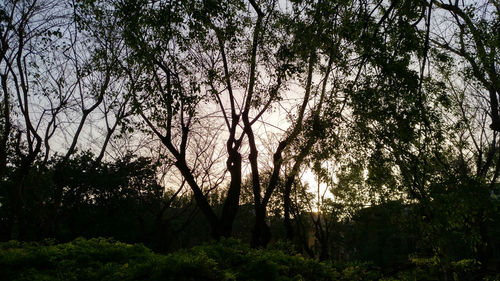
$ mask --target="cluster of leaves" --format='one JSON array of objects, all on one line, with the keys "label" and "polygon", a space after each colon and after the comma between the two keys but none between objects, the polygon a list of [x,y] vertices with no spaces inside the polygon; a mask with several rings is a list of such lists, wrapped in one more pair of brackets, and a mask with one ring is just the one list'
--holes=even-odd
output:
[{"label": "cluster of leaves", "polygon": [[[470,259],[464,259],[453,262],[449,268],[445,271],[441,268],[441,263],[434,257],[429,258],[413,257],[411,259],[414,266],[409,269],[400,271],[389,277],[382,279],[387,281],[404,280],[444,280],[448,279],[455,280],[479,280],[478,270],[480,265],[476,260]],[[482,276],[482,280],[498,280],[495,276],[491,275],[489,276]]]},{"label": "cluster of leaves", "polygon": [[[127,244],[104,238],[87,239],[79,238],[69,243],[57,244],[47,240],[43,244],[12,241],[0,244],[0,268],[3,278],[10,280],[424,280],[440,280],[438,265],[433,259],[414,258],[413,267],[384,276],[379,268],[369,263],[353,262],[332,264],[302,257],[288,243],[276,243],[275,247],[268,249],[253,249],[237,240],[229,239],[164,255],[155,253],[141,244]],[[454,263],[452,274],[457,281],[472,275],[479,265],[475,260],[462,260]]]},{"label": "cluster of leaves", "polygon": [[[53,237],[65,241],[81,236],[91,237],[100,236],[112,236],[125,241],[136,241],[143,231],[150,228],[155,215],[161,207],[163,196],[163,188],[156,183],[156,164],[149,159],[142,157],[133,157],[129,155],[110,163],[96,162],[94,155],[87,153],[82,153],[72,157],[63,166],[57,157],[53,158],[46,167],[38,163],[31,173],[24,178],[24,206],[22,210],[23,220],[20,226],[19,239],[30,240],[44,238],[39,236]],[[17,204],[10,196],[19,180],[18,171],[14,168],[8,171],[7,178],[4,183],[5,189],[0,190],[0,227],[5,230],[3,240],[9,234],[13,224],[12,213]],[[64,186],[64,190],[56,217],[52,216],[51,209],[56,199],[55,190],[56,185]],[[56,227],[43,234],[41,230],[50,218],[54,219]]]},{"label": "cluster of leaves", "polygon": [[291,255],[279,250],[255,250],[235,240],[224,240],[220,242],[177,252],[167,255],[156,254],[142,245],[132,245],[101,238],[87,240],[80,238],[70,243],[53,245],[49,243],[44,245],[33,243],[25,243],[13,241],[1,244],[0,249],[0,268],[5,279],[12,280],[336,280],[340,279],[340,274],[330,265],[296,255]]},{"label": "cluster of leaves", "polygon": [[[494,199],[479,201],[477,193],[481,190],[470,190],[468,196],[456,191],[450,191],[443,193],[424,208],[421,204],[405,204],[398,201],[394,201],[362,209],[355,214],[349,224],[343,225],[345,236],[344,242],[348,245],[347,252],[353,260],[368,261],[380,269],[389,280],[477,280],[489,277],[493,278],[497,271],[498,259],[494,251],[486,250],[484,242],[488,243],[489,247],[496,249],[498,244],[497,233],[499,233],[499,219],[497,210],[498,202]],[[483,261],[487,254],[490,266],[485,267]],[[478,205],[485,209],[480,211]],[[470,189],[478,188],[471,185]],[[467,187],[461,186],[461,191]]]},{"label": "cluster of leaves", "polygon": [[13,280],[119,280],[134,273],[138,278],[142,268],[156,263],[155,256],[151,251],[141,245],[131,245],[104,239],[78,239],[70,243],[52,245],[49,241],[45,244],[12,241],[1,244],[0,261],[4,279]]}]

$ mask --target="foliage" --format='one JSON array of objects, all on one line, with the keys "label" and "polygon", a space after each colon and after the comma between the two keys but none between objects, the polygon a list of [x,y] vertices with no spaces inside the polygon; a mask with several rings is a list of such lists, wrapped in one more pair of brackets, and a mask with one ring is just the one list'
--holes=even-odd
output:
[{"label": "foliage", "polygon": [[379,268],[368,262],[363,262],[353,261],[351,262],[341,262],[333,263],[334,268],[341,273],[339,280],[347,281],[348,280],[379,280],[383,275]]},{"label": "foliage", "polygon": [[[24,240],[38,240],[49,237],[62,241],[69,241],[79,236],[90,237],[108,236],[127,242],[142,242],[159,250],[166,250],[193,238],[188,236],[184,240],[171,238],[164,242],[165,238],[175,235],[175,231],[182,230],[192,211],[189,198],[178,198],[166,206],[172,194],[164,191],[157,181],[157,164],[150,159],[143,157],[135,157],[129,154],[113,162],[96,162],[95,156],[90,153],[79,153],[70,158],[63,167],[59,169],[59,176],[55,176],[56,168],[60,163],[60,158],[54,157],[46,168],[40,165],[24,179],[25,191],[24,221],[21,236]],[[12,225],[11,211],[14,206],[8,188],[16,182],[16,171],[14,167],[8,174],[7,180],[3,184],[4,189],[0,189],[0,218],[0,227],[5,230],[3,239],[8,239]],[[41,233],[40,228],[49,219],[51,204],[55,199],[54,191],[56,184],[61,184],[64,188],[60,207],[55,217],[56,227],[48,233]],[[200,234],[204,231],[198,229],[194,231]],[[196,241],[204,238],[201,234]],[[160,233],[167,228],[167,233]]]},{"label": "foliage", "polygon": [[408,255],[416,251],[415,243],[420,240],[411,225],[412,219],[408,216],[412,206],[405,205],[398,201],[387,202],[387,203],[365,208],[356,212],[348,225],[344,227],[345,235],[344,243],[349,246],[345,251],[351,255],[352,259],[361,261],[370,262],[375,266],[382,268],[386,271],[396,270],[409,264]]},{"label": "foliage", "polygon": [[4,278],[11,280],[338,280],[339,274],[329,265],[297,255],[288,255],[278,250],[256,250],[235,240],[227,240],[165,255],[156,254],[140,244],[132,245],[101,238],[87,240],[79,238],[69,243],[61,244],[45,243],[43,244],[12,241],[0,244],[0,267]]},{"label": "foliage", "polygon": [[[284,0],[206,0],[154,1],[140,0],[22,1],[6,0],[0,7],[0,239],[37,240],[51,237],[64,242],[79,237],[112,237],[128,243],[142,242],[162,253],[223,237],[240,237],[256,248],[285,237],[289,240],[272,245],[268,250],[252,249],[231,239],[166,255],[155,254],[143,247],[103,239],[83,240],[60,245],[13,242],[2,245],[2,257],[9,279],[168,279],[244,280],[259,279],[296,280],[447,279],[494,278],[500,267],[499,185],[500,169],[500,124],[499,25],[500,7],[499,0],[461,1],[427,0],[416,1],[342,0],[320,1]],[[312,188],[298,178],[307,168],[315,174],[319,188],[325,184],[332,197],[311,193]],[[301,257],[307,256],[347,261],[330,265]]]},{"label": "foliage", "polygon": [[1,265],[4,276],[9,280],[119,280],[131,275],[139,277],[145,268],[158,263],[160,259],[144,246],[138,245],[130,245],[105,239],[96,239],[86,240],[80,238],[70,243],[53,245],[49,244],[45,245],[34,243],[10,241],[1,245]]},{"label": "foliage", "polygon": [[[479,265],[477,261],[468,259],[460,260],[452,263],[452,267],[448,268],[444,274],[440,264],[435,258],[421,258],[413,257],[412,261],[414,265],[411,269],[403,270],[392,275],[392,276],[381,279],[386,281],[393,280],[393,281],[400,280],[444,280],[446,279],[459,281],[460,280],[479,280]],[[484,280],[488,278],[492,278],[494,276],[483,276]]]},{"label": "foliage", "polygon": [[[441,271],[435,259],[412,257],[413,266],[386,273],[381,268],[366,262],[319,262],[288,251],[288,253],[275,249],[252,249],[247,245],[233,239],[222,239],[221,241],[178,251],[167,255],[156,254],[141,244],[127,244],[110,239],[100,238],[88,239],[79,238],[69,243],[57,244],[48,239],[41,243],[12,241],[0,243],[0,267],[3,279],[10,280],[158,280],[307,280],[337,280],[341,281],[356,280],[441,280]],[[474,260],[460,260],[452,263],[453,267],[447,272],[453,280],[469,280],[477,275],[478,263]],[[495,280],[494,275],[484,276],[488,280]],[[277,248],[289,247],[282,245]]]}]

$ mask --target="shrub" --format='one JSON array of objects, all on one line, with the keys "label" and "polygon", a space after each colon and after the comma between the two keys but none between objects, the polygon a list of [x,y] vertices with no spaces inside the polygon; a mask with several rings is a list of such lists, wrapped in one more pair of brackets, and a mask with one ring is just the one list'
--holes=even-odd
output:
[{"label": "shrub", "polygon": [[88,240],[80,238],[69,243],[59,244],[47,243],[19,242],[13,241],[0,244],[0,270],[2,280],[101,280],[109,281],[146,280],[207,280],[328,280],[338,280],[341,275],[330,265],[296,255],[290,255],[278,250],[261,250],[252,249],[236,240],[228,239],[218,242],[183,250],[167,255],[157,254],[140,244],[132,245],[119,242],[110,239],[98,238]]}]

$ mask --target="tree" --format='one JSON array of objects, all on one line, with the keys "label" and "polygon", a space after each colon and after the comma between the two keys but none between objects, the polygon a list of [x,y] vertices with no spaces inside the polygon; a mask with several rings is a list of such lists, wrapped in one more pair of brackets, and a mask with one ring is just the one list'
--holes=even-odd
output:
[{"label": "tree", "polygon": [[[103,102],[107,94],[113,91],[119,95],[118,82],[112,81],[112,77],[117,74],[117,61],[119,50],[119,41],[113,40],[114,30],[102,31],[86,29],[80,25],[75,17],[81,10],[73,2],[47,1],[7,1],[2,8],[2,31],[1,74],[3,105],[2,145],[10,144],[2,153],[10,150],[15,152],[7,157],[0,155],[2,163],[2,174],[5,174],[5,166],[9,166],[9,180],[17,184],[11,185],[10,196],[14,197],[12,208],[13,220],[11,229],[13,238],[23,237],[24,203],[25,195],[35,191],[33,186],[26,186],[26,179],[39,169],[34,165],[46,166],[52,157],[59,157],[58,172],[54,174],[56,181],[64,178],[63,167],[76,151],[83,135],[87,134],[93,126],[89,120],[96,116],[99,108],[108,116],[107,112],[116,107],[116,102],[107,108],[103,108]],[[60,184],[54,187],[53,197],[44,203],[51,211],[42,224],[40,233],[43,237],[51,232],[56,220],[64,191],[64,186]],[[115,125],[106,127],[108,132],[101,148],[101,155],[106,148],[109,138],[126,112],[123,107],[118,112]]]},{"label": "tree", "polygon": [[[468,4],[458,2],[433,1],[428,5],[436,7],[437,12],[442,12],[450,16],[441,20],[438,24],[450,24],[454,32],[446,34],[439,30],[431,35],[431,41],[436,50],[436,64],[443,81],[450,93],[451,106],[456,112],[452,120],[456,120],[456,126],[452,127],[457,139],[456,146],[461,176],[467,178],[468,186],[464,186],[464,193],[474,193],[477,200],[462,208],[469,211],[454,218],[462,218],[459,224],[472,220],[473,233],[479,233],[480,239],[472,239],[472,247],[477,249],[483,269],[487,269],[491,250],[491,239],[488,234],[487,223],[492,206],[489,197],[490,192],[494,192],[498,177],[499,168],[498,153],[497,136],[500,129],[500,120],[498,110],[498,97],[500,92],[499,75],[499,26],[500,6],[498,1],[486,1]],[[458,84],[454,80],[458,75],[461,79]],[[490,126],[486,126],[487,117],[491,120]]]},{"label": "tree", "polygon": [[[0,105],[0,109],[2,113],[2,117],[0,125],[1,136],[0,141],[0,180],[2,180],[6,171],[7,160],[8,150],[8,143],[12,128],[10,106],[11,108],[10,97],[8,94],[7,83],[7,74],[3,72],[1,76],[2,96],[2,102]],[[6,34],[4,31],[6,22],[8,24],[8,16],[4,6],[2,5],[0,8],[0,34],[2,35],[0,43],[0,60],[4,59],[8,50]]]},{"label": "tree", "polygon": [[[339,187],[343,185],[350,191],[349,185],[356,185],[374,195],[375,201],[393,198],[402,192],[402,199],[420,203],[414,209],[422,236],[426,244],[421,250],[431,252],[439,262],[445,280],[450,270],[452,257],[457,257],[452,239],[438,239],[442,237],[457,235],[468,242],[469,251],[488,240],[487,235],[477,238],[486,232],[483,222],[490,204],[488,185],[483,181],[493,184],[496,180],[493,157],[496,144],[496,132],[485,132],[484,117],[472,118],[471,112],[480,112],[484,110],[483,104],[459,88],[471,89],[469,78],[480,79],[491,89],[490,77],[495,78],[494,71],[485,71],[489,66],[476,67],[481,64],[491,64],[479,58],[495,56],[494,44],[487,48],[486,54],[477,47],[493,41],[487,36],[478,39],[485,40],[478,43],[469,31],[472,16],[457,11],[458,0],[455,5],[434,1],[424,5],[393,1],[388,8],[387,19],[388,24],[368,33],[371,44],[358,44],[364,48],[366,65],[361,73],[359,86],[354,87],[349,95],[355,130],[350,139],[356,141],[353,163],[344,169],[344,175],[337,175]],[[441,34],[435,34],[433,30],[439,31],[440,25],[430,25],[436,20],[446,19],[434,9],[437,5],[441,9],[450,9],[458,13],[452,19],[457,22],[457,33],[450,39]],[[457,75],[451,58],[464,55],[463,60],[469,64],[470,70]],[[489,95],[489,114],[493,121],[495,114],[491,106],[496,100]],[[489,24],[485,24],[483,30],[491,30],[494,20]],[[477,159],[471,162],[468,153]],[[450,82],[457,78],[461,79],[457,83]],[[479,252],[480,261],[486,261]],[[486,18],[493,19],[490,12]],[[478,73],[485,77],[476,77]],[[423,19],[424,23],[417,28]]]},{"label": "tree", "polygon": [[[318,60],[316,46],[308,45],[292,24],[285,11],[280,11],[277,3],[272,1],[259,3],[254,2],[230,1],[218,3],[205,2],[201,3],[187,1],[174,3],[164,2],[155,5],[139,4],[127,2],[121,6],[126,39],[137,64],[129,73],[131,81],[135,81],[131,87],[138,114],[170,152],[179,171],[187,181],[202,212],[210,223],[214,238],[229,236],[239,203],[243,164],[242,149],[248,140],[248,162],[251,168],[256,220],[254,232],[254,245],[265,245],[269,239],[269,232],[265,222],[267,204],[277,185],[283,159],[282,153],[302,130],[308,105],[314,95],[311,82]],[[229,186],[221,215],[217,216],[211,207],[204,192],[203,183],[195,181],[193,168],[188,161],[189,146],[192,142],[192,136],[203,118],[218,122],[214,116],[220,116],[228,131],[213,143],[226,144],[226,169],[230,175]],[[286,85],[296,79],[302,80],[304,95],[298,103],[297,117],[291,119],[292,125],[275,150],[273,160],[274,169],[268,186],[263,189],[260,180],[258,148],[260,142],[254,131],[270,107],[280,100]],[[291,30],[296,33],[297,38],[289,40],[279,36]],[[310,35],[317,26],[303,27]]]},{"label": "tree", "polygon": [[[440,34],[435,35],[436,37],[433,41],[437,46],[447,51],[464,59],[469,65],[469,74],[479,81],[482,86],[488,92],[488,96],[490,107],[490,117],[492,122],[489,127],[495,131],[500,131],[500,117],[498,111],[498,98],[500,91],[500,77],[498,71],[498,63],[500,43],[498,33],[499,29],[500,3],[497,1],[485,1],[481,3],[467,4],[469,5],[462,4],[458,1],[446,3],[442,1],[434,1],[428,4],[430,5],[434,4],[439,8],[449,12],[453,18],[453,22],[457,29],[452,38],[446,38]],[[480,10],[485,12],[479,14]]]}]

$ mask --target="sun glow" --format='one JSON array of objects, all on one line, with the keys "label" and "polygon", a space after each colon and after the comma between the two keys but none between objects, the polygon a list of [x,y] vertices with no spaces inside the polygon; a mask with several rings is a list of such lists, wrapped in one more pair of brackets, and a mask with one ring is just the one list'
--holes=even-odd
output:
[{"label": "sun glow", "polygon": [[330,190],[329,191],[329,186],[325,183],[318,183],[317,177],[312,170],[308,168],[303,173],[301,176],[301,180],[303,184],[309,185],[307,191],[315,195],[313,201],[310,206],[313,212],[319,212],[324,199],[333,199],[334,197]]}]

